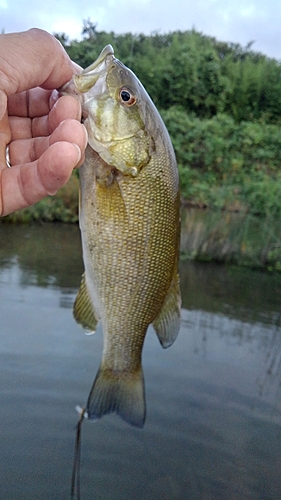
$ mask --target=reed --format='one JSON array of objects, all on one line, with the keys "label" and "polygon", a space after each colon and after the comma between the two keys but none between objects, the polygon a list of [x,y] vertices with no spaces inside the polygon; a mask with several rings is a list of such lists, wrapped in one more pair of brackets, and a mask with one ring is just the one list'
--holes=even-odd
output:
[{"label": "reed", "polygon": [[211,210],[202,210],[194,208],[182,209],[181,257],[186,259],[207,261],[212,260],[220,262],[228,262],[271,270],[281,271],[281,226],[280,221],[272,218],[260,218],[249,214],[243,213],[228,212]]}]

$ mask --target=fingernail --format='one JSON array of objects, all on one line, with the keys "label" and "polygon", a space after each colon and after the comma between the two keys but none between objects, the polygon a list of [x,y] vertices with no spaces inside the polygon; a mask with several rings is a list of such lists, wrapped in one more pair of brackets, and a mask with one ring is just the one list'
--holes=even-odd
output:
[{"label": "fingernail", "polygon": [[58,100],[59,96],[58,92],[57,90],[53,90],[50,96],[49,101],[49,106],[51,110],[55,105]]},{"label": "fingernail", "polygon": [[84,149],[86,149],[88,142],[88,133],[86,128],[84,124],[81,124],[85,132],[85,138],[84,145]]},{"label": "fingernail", "polygon": [[75,165],[77,165],[81,159],[82,155],[81,151],[79,147],[76,143],[72,143],[75,147],[77,151],[77,159]]}]

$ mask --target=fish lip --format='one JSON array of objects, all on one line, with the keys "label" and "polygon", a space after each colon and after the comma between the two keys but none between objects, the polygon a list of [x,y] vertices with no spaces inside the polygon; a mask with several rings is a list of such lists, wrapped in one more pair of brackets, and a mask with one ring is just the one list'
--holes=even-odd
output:
[{"label": "fish lip", "polygon": [[59,95],[72,95],[79,99],[80,94],[88,92],[95,84],[98,80],[101,77],[106,73],[115,60],[113,47],[109,43],[101,52],[97,59],[89,66],[81,71],[82,72],[78,74],[74,74],[71,80],[58,89]]},{"label": "fish lip", "polygon": [[113,47],[109,43],[102,51],[98,57],[91,65],[86,68],[79,74],[75,74],[73,77],[74,84],[76,88],[79,92],[84,93],[88,92],[96,83],[99,79],[107,73],[115,60]]},{"label": "fish lip", "polygon": [[87,74],[89,73],[98,67],[101,63],[105,61],[106,58],[111,55],[114,56],[114,50],[113,48],[109,43],[101,52],[97,59],[90,65],[86,68],[82,70],[81,74]]}]

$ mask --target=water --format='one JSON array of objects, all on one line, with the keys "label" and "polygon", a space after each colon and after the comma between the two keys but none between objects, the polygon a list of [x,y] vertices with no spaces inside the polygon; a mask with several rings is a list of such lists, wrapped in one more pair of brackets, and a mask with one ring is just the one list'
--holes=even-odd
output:
[{"label": "water", "polygon": [[[82,500],[270,500],[281,499],[281,316],[280,312],[281,276],[209,264],[183,263],[181,267],[183,298],[183,319],[180,334],[175,344],[167,350],[162,349],[152,329],[148,331],[143,354],[143,362],[146,386],[147,420],[143,430],[131,428],[115,415],[110,415],[95,423],[84,422],[82,433],[81,495]],[[1,393],[0,418],[1,425],[0,500],[69,500],[76,421],[75,406],[85,403],[100,361],[102,346],[102,331],[87,337],[73,319],[71,309],[82,271],[79,231],[76,226],[47,225],[30,227],[0,226],[0,331]]]}]

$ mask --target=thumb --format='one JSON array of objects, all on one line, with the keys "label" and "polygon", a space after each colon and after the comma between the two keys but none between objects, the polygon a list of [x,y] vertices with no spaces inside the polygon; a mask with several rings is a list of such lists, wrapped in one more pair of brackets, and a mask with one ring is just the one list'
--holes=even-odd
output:
[{"label": "thumb", "polygon": [[49,89],[53,89],[59,87],[68,81],[72,76],[75,71],[74,66],[63,47],[57,39],[45,31],[35,28],[24,32],[7,34],[0,34],[0,41],[1,50],[0,59],[0,87],[8,96],[29,89],[39,86]]}]

